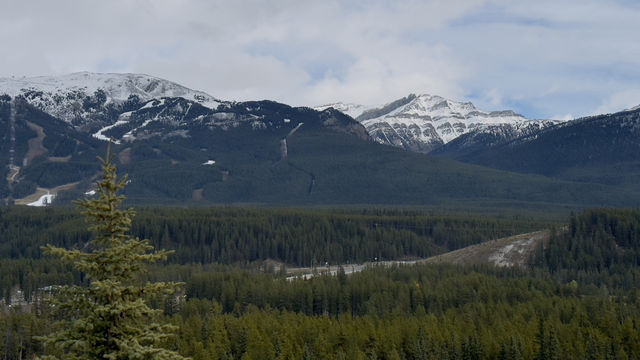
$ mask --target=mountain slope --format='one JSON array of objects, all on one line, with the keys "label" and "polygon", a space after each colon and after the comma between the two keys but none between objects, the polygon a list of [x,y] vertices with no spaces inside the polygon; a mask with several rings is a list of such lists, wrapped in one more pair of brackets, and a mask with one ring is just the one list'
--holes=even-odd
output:
[{"label": "mountain slope", "polygon": [[502,267],[509,266],[515,266],[524,267],[532,264],[535,260],[538,251],[549,242],[550,231],[544,230],[535,232],[517,235],[485,242],[449,252],[426,259],[425,262],[430,263],[443,263],[473,265],[494,265]]},{"label": "mountain slope", "polygon": [[557,121],[543,120],[529,120],[522,116],[511,111],[486,112],[476,109],[471,102],[464,103],[448,100],[439,96],[413,94],[377,108],[341,103],[319,107],[321,109],[331,106],[355,118],[364,125],[372,137],[379,143],[391,145],[415,152],[429,152],[442,146],[466,134],[471,133],[476,135],[476,140],[473,145],[463,141],[458,146],[463,147],[468,144],[471,146],[479,144],[478,140],[486,134],[493,137],[494,141],[506,141],[530,132],[558,123]]},{"label": "mountain slope", "polygon": [[[153,204],[185,204],[244,203],[305,205],[310,204],[397,204],[465,206],[483,203],[492,206],[577,206],[609,204],[635,206],[640,198],[637,190],[629,191],[606,185],[553,180],[539,176],[519,175],[411,152],[376,143],[367,133],[363,125],[334,109],[319,111],[304,107],[296,108],[269,101],[245,102],[220,102],[214,109],[197,100],[167,96],[145,100],[135,94],[117,93],[112,88],[124,89],[129,77],[123,75],[121,86],[110,84],[111,88],[97,88],[93,94],[77,99],[72,96],[69,104],[82,103],[67,114],[85,114],[70,121],[45,112],[37,100],[50,95],[29,96],[0,96],[0,134],[5,140],[0,145],[0,157],[3,173],[0,177],[0,195],[8,201],[39,192],[56,194],[55,203],[64,203],[90,192],[93,179],[98,173],[95,157],[104,155],[108,138],[114,138],[113,152],[121,172],[130,174],[127,195],[131,202]],[[367,116],[379,115],[374,111]]]},{"label": "mountain slope", "polygon": [[355,119],[360,115],[366,111],[377,107],[373,106],[370,106],[358,104],[348,103],[343,103],[339,102],[337,103],[328,104],[314,107],[314,109],[319,111],[323,111],[330,108],[333,108]]},{"label": "mountain slope", "polygon": [[[217,114],[224,114],[225,121],[213,125],[207,121],[161,122],[134,141],[114,145],[113,150],[121,173],[128,173],[130,181],[126,194],[131,202],[153,204],[259,203],[274,204],[445,204],[483,202],[509,204],[553,203],[558,204],[635,204],[636,198],[606,186],[565,182],[498,171],[405,151],[376,143],[369,139],[361,125],[339,112],[331,109],[320,112],[307,108],[294,108],[273,102],[261,101],[221,106]],[[40,111],[24,101],[16,100],[16,108],[16,158],[19,165],[29,150],[29,141],[37,137],[37,133],[29,128],[27,121],[42,127],[45,136],[42,143],[46,151],[21,168],[9,194],[15,194],[16,188],[52,188],[77,182],[74,188],[58,195],[56,202],[63,203],[76,198],[91,189],[91,179],[98,171],[95,157],[104,154],[106,143]],[[4,163],[8,162],[7,148],[3,147],[0,159]],[[0,109],[7,107],[7,101],[0,101]],[[0,122],[6,125],[8,119],[3,115]],[[6,173],[3,179],[7,190]]]},{"label": "mountain slope", "polygon": [[473,152],[455,152],[442,154],[465,162],[523,173],[531,173],[577,181],[594,182],[610,185],[634,187],[640,182],[637,176],[640,172],[640,109],[611,114],[588,117],[547,128],[540,132],[513,140],[513,141]]},{"label": "mountain slope", "polygon": [[539,120],[535,121],[529,121],[513,124],[497,124],[480,126],[466,133],[459,136],[446,144],[431,151],[430,154],[450,158],[461,159],[466,156],[485,151],[489,148],[496,147],[522,137],[533,137],[544,129],[557,125],[557,122],[548,120]]}]

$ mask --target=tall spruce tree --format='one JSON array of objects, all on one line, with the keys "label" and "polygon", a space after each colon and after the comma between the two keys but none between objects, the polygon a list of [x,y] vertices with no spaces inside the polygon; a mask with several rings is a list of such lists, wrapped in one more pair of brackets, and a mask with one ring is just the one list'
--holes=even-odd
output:
[{"label": "tall spruce tree", "polygon": [[128,233],[134,213],[133,209],[119,209],[125,197],[117,192],[126,186],[126,175],[118,180],[115,166],[111,160],[110,149],[105,159],[98,158],[102,165],[102,178],[97,184],[97,198],[81,199],[76,202],[90,224],[89,229],[95,233],[95,239],[88,243],[84,250],[69,250],[49,245],[42,249],[46,254],[58,257],[86,275],[87,286],[61,286],[52,301],[53,312],[58,320],[53,333],[43,338],[48,354],[44,359],[185,359],[180,354],[160,347],[175,330],[174,326],[157,322],[161,312],[148,306],[146,301],[157,296],[172,296],[179,287],[180,283],[143,283],[139,277],[146,269],[146,265],[166,258],[170,251],[154,251],[148,241],[131,237]]}]

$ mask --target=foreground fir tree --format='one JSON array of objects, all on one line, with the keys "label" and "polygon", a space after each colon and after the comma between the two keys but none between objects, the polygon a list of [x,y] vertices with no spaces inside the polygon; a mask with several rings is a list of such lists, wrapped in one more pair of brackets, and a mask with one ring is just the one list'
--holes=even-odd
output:
[{"label": "foreground fir tree", "polygon": [[177,353],[161,347],[175,329],[171,326],[157,322],[161,311],[150,308],[146,301],[154,297],[172,295],[178,289],[179,283],[141,283],[140,276],[146,269],[146,264],[167,258],[168,251],[154,251],[148,240],[141,240],[128,235],[134,211],[130,209],[120,209],[119,206],[125,197],[116,193],[126,185],[126,177],[118,178],[108,150],[106,160],[100,159],[103,173],[102,178],[98,183],[97,198],[80,200],[76,202],[91,225],[89,229],[95,233],[95,238],[85,247],[87,251],[63,249],[49,245],[43,249],[46,254],[59,257],[86,276],[88,286],[65,286],[60,288],[52,302],[52,309],[58,320],[52,333],[43,339],[49,354],[46,359],[185,359]]}]

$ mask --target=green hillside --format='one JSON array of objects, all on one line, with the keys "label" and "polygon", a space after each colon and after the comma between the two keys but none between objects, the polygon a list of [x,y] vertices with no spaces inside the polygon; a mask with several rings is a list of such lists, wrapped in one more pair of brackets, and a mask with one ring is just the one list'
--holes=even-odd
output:
[{"label": "green hillside", "polygon": [[[318,112],[308,108],[295,108],[269,101],[228,104],[205,116],[201,114],[179,123],[172,120],[152,122],[137,134],[137,140],[114,145],[113,150],[120,172],[129,174],[130,185],[125,190],[130,202],[140,204],[206,205],[239,203],[285,205],[372,204],[460,206],[488,205],[502,207],[574,207],[613,205],[636,206],[640,201],[640,191],[619,188],[616,184],[594,184],[554,180],[540,176],[521,175],[405,151],[377,144],[370,140],[363,127],[352,119],[334,110]],[[23,159],[32,155],[9,190],[5,174],[2,185],[4,195],[19,199],[39,187],[53,191],[59,186],[70,187],[61,192],[54,204],[67,204],[91,189],[91,180],[97,173],[94,157],[104,155],[107,144],[16,99],[16,161],[24,166]],[[8,101],[0,101],[0,124],[8,130]],[[8,142],[4,142],[0,156],[1,163],[8,164]],[[183,103],[166,101],[174,112],[185,107]],[[42,128],[44,138],[39,140],[35,126]],[[34,156],[34,146],[41,146],[44,150]],[[135,121],[142,122],[144,113]]]},{"label": "green hillside", "polygon": [[565,180],[603,184],[623,188],[634,193],[639,186],[640,163],[640,109],[604,115],[600,115],[577,120],[546,129],[537,134],[494,146],[475,147],[473,151],[457,151],[452,143],[450,152],[444,149],[438,154],[444,157],[457,159],[464,162],[521,173],[538,174]]}]

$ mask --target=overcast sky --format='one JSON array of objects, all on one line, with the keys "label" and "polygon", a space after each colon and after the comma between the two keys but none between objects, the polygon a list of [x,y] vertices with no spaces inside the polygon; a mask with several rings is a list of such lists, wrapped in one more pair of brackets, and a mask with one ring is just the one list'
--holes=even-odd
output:
[{"label": "overcast sky", "polygon": [[640,104],[640,1],[634,0],[444,0],[426,1],[250,0],[131,0],[25,1],[0,0],[0,45],[0,77],[62,74],[79,71],[144,73],[168,79],[226,100],[248,100],[271,99],[294,105],[318,105],[338,101],[365,104],[385,103],[411,93],[437,94],[456,100],[472,101],[479,108],[486,110],[512,109],[530,118],[566,118],[616,111]]}]

